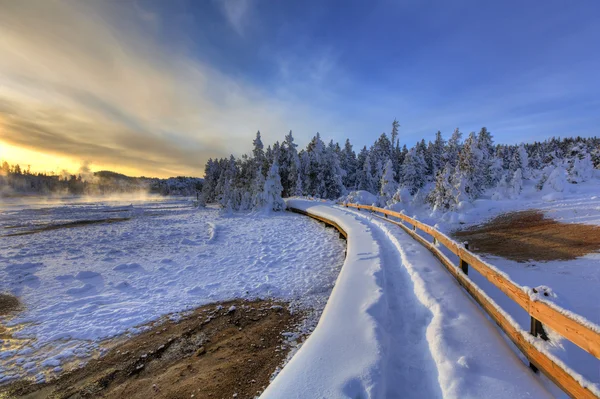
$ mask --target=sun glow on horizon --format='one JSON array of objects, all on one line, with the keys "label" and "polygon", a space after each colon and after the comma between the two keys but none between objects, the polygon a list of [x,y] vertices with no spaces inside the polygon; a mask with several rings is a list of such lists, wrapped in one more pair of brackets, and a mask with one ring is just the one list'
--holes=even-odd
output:
[{"label": "sun glow on horizon", "polygon": [[[50,153],[46,153],[22,147],[12,145],[0,140],[0,162],[6,161],[11,165],[19,164],[22,170],[26,170],[29,166],[31,173],[61,174],[64,170],[71,174],[77,174],[81,167],[85,164],[87,160],[76,159],[71,157]],[[93,172],[103,170],[109,170],[133,176],[137,176],[142,175],[141,171],[135,169],[119,167],[112,165],[97,164],[93,162],[88,165]]]}]

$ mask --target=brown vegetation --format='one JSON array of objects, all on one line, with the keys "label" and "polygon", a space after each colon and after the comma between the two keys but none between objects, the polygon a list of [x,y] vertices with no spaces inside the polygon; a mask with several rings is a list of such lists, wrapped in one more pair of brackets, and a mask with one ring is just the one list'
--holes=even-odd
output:
[{"label": "brown vegetation", "polygon": [[519,262],[536,261],[569,260],[600,250],[600,227],[591,225],[577,224],[564,224],[544,217],[544,214],[536,210],[509,213],[501,215],[482,225],[474,226],[461,231],[454,232],[453,236],[461,241],[467,241],[472,251],[499,256]]},{"label": "brown vegetation", "polygon": [[0,316],[5,316],[14,311],[18,310],[20,307],[20,303],[18,299],[14,296],[7,294],[0,293]]},{"label": "brown vegetation", "polygon": [[288,350],[284,349],[282,332],[293,330],[303,315],[298,313],[291,314],[284,305],[268,301],[250,301],[235,300],[217,305],[202,306],[180,320],[156,323],[148,331],[113,346],[104,357],[91,361],[84,367],[64,374],[56,380],[43,384],[34,384],[22,381],[0,388],[0,397],[31,398],[151,398],[230,398],[237,394],[236,398],[253,398],[267,386],[271,375],[284,360]]}]

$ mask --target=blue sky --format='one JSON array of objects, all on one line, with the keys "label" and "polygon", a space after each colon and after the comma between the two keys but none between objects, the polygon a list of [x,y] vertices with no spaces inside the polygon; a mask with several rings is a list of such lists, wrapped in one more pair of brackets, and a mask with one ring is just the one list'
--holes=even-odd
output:
[{"label": "blue sky", "polygon": [[[326,138],[342,141],[349,136],[356,148],[372,143],[381,132],[389,132],[394,117],[401,123],[401,142],[410,145],[422,138],[431,139],[438,129],[448,137],[456,126],[466,133],[487,126],[498,142],[511,143],[544,139],[551,136],[597,135],[600,122],[600,3],[593,1],[501,1],[279,1],[271,0],[83,2],[25,0],[26,8],[3,4],[5,21],[14,40],[1,49],[10,62],[0,63],[0,83],[7,83],[0,95],[4,108],[19,109],[20,119],[11,124],[11,138],[0,135],[7,144],[47,150],[111,167],[120,166],[161,175],[189,173],[200,169],[208,157],[249,152],[253,133],[260,128],[267,143],[280,139],[291,128],[302,146],[318,131]],[[99,131],[86,135],[75,130],[38,134],[24,128],[32,113],[82,115]],[[38,57],[43,44],[45,70],[22,66],[22,57]],[[48,75],[46,71],[59,63],[79,77]],[[32,106],[26,97],[50,101]],[[50,16],[40,28],[36,14]],[[130,148],[141,139],[143,151]]]}]

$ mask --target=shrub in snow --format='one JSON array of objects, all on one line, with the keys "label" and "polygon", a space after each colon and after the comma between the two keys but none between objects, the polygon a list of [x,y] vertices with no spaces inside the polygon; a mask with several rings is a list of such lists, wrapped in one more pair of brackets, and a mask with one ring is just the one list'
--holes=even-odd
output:
[{"label": "shrub in snow", "polygon": [[203,208],[206,206],[206,202],[204,194],[200,193],[197,197],[196,206],[199,208]]},{"label": "shrub in snow", "polygon": [[568,181],[574,183],[578,183],[586,181],[591,179],[594,175],[594,166],[592,162],[590,154],[585,154],[580,156],[576,156],[572,161],[569,168],[568,173]]},{"label": "shrub in snow", "polygon": [[545,186],[550,187],[554,190],[558,192],[563,192],[567,184],[567,180],[566,173],[565,169],[559,165],[552,172],[549,176],[546,182]]},{"label": "shrub in snow", "polygon": [[410,190],[406,187],[399,187],[396,192],[392,198],[392,201],[395,205],[396,203],[403,204],[407,204],[411,202],[412,196],[410,193]]},{"label": "shrub in snow", "polygon": [[357,190],[359,191],[354,191],[348,194],[345,198],[346,202],[364,205],[372,204],[378,200],[376,196],[366,191],[362,190]]},{"label": "shrub in snow", "polygon": [[511,198],[515,198],[518,197],[522,190],[523,186],[523,180],[522,171],[519,167],[514,173],[512,178],[510,182],[510,192]]}]

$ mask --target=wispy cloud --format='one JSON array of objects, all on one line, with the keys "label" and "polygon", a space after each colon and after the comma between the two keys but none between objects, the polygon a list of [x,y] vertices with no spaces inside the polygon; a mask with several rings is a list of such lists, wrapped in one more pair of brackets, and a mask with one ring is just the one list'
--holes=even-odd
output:
[{"label": "wispy cloud", "polygon": [[[180,173],[200,174],[208,157],[222,156],[247,150],[249,138],[255,130],[260,129],[279,135],[292,127],[306,127],[317,121],[307,122],[308,106],[276,97],[242,81],[235,80],[179,51],[161,45],[147,28],[148,15],[135,8],[118,7],[113,3],[56,1],[3,2],[0,12],[0,140],[12,144],[101,163],[120,164],[147,174],[168,175]],[[233,22],[241,28],[245,5],[239,3],[229,10]]]},{"label": "wispy cloud", "polygon": [[252,0],[217,0],[227,21],[231,26],[240,36],[244,36],[245,31],[249,24],[250,15],[251,11],[250,4]]}]

